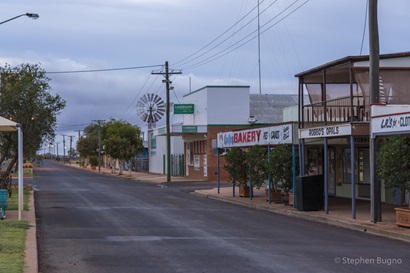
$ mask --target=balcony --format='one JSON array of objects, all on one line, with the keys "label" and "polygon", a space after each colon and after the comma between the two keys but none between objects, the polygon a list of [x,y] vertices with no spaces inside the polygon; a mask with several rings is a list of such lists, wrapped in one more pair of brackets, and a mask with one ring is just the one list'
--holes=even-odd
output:
[{"label": "balcony", "polygon": [[369,122],[369,115],[368,106],[366,106],[365,99],[363,96],[354,96],[352,97],[347,97],[329,100],[324,102],[320,102],[309,104],[303,106],[303,127],[307,128],[315,126],[329,125],[341,123],[356,122]]}]

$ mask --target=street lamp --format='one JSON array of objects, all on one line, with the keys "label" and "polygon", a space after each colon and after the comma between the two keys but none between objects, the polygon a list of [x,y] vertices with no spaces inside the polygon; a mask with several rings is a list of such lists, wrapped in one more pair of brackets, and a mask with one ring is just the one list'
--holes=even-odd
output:
[{"label": "street lamp", "polygon": [[1,22],[0,23],[1,24],[5,23],[18,18],[24,16],[26,16],[32,19],[38,19],[39,17],[39,15],[35,13],[24,13],[26,14],[22,14],[9,19]]}]

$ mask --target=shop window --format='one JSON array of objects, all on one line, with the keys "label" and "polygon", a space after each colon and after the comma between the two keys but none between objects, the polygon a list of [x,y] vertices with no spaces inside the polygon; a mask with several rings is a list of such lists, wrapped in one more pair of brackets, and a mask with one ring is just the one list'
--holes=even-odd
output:
[{"label": "shop window", "polygon": [[[355,150],[356,155],[355,156],[355,182],[358,182],[360,184],[370,184],[369,161],[369,148],[359,148]],[[350,148],[345,148],[343,152],[343,183],[351,183],[351,173],[352,175],[351,166],[351,155]]]},{"label": "shop window", "polygon": [[[343,182],[346,183],[350,183],[352,182],[351,178],[352,174],[351,165],[351,152],[350,148],[345,148],[343,151]],[[355,177],[357,173],[356,167],[355,168]]]},{"label": "shop window", "polygon": [[307,149],[307,160],[306,171],[306,175],[315,175],[320,173],[319,170],[319,166],[321,162],[320,163],[319,149],[315,148],[317,149]]},{"label": "shop window", "polygon": [[369,171],[370,167],[370,160],[369,149],[367,148],[359,148],[358,151],[358,182],[361,184],[370,184],[370,175]]}]

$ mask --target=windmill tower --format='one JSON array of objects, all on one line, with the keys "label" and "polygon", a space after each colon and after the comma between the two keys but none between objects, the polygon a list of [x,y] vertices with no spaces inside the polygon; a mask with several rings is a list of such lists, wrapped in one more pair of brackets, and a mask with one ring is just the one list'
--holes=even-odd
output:
[{"label": "windmill tower", "polygon": [[150,93],[146,94],[138,101],[137,106],[137,111],[139,116],[143,121],[148,123],[148,129],[152,129],[155,128],[157,122],[161,119],[165,112],[165,104],[161,97],[155,94],[151,94]]}]

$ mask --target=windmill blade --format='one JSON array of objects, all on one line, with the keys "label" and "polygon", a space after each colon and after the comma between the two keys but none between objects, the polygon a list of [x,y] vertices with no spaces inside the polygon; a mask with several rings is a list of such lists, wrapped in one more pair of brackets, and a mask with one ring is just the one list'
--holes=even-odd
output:
[{"label": "windmill blade", "polygon": [[164,115],[165,111],[164,109],[157,109],[157,113],[161,115],[161,116]]},{"label": "windmill blade", "polygon": [[144,113],[140,115],[141,119],[145,122],[147,122],[149,116],[145,113]]},{"label": "windmill blade", "polygon": [[145,94],[144,96],[142,96],[140,101],[144,104],[146,104],[148,101],[148,99]]},{"label": "windmill blade", "polygon": [[161,103],[162,99],[162,98],[157,95],[155,95],[155,97],[153,101],[154,101],[154,103],[158,105],[160,101]]},{"label": "windmill blade", "polygon": [[165,106],[165,103],[162,101],[156,105],[158,105],[158,108],[163,108],[164,110]]},{"label": "windmill blade", "polygon": [[157,113],[156,114],[155,112],[154,117],[155,122],[159,121],[160,120],[162,116]]},{"label": "windmill blade", "polygon": [[150,102],[152,102],[154,97],[154,94],[150,93],[148,94],[147,95],[149,103]]}]

